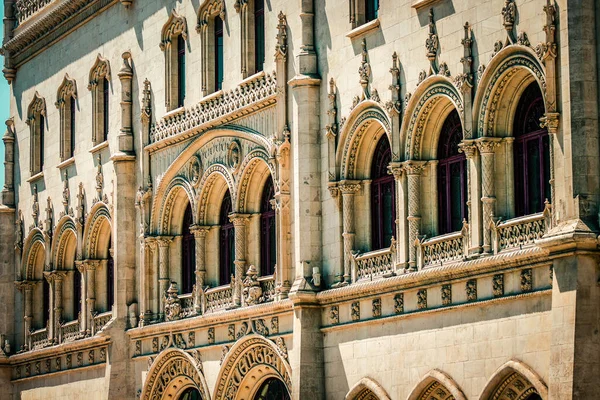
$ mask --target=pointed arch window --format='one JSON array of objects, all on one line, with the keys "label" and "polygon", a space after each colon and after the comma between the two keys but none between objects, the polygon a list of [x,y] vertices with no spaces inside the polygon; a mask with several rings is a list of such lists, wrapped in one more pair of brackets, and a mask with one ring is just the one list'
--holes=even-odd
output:
[{"label": "pointed arch window", "polygon": [[388,140],[384,133],[379,141],[374,152],[371,168],[371,186],[372,240],[372,249],[375,250],[389,247],[391,243],[391,239],[395,234],[395,221],[396,217],[394,180],[393,176],[388,174],[388,166],[391,161],[391,151]]},{"label": "pointed arch window", "polygon": [[552,201],[550,197],[550,169],[549,138],[547,130],[540,127],[540,119],[546,113],[542,94],[537,83],[533,82],[525,89],[519,101],[515,115],[513,129],[515,138],[514,144],[515,195],[516,215],[521,216],[543,211],[545,200]]},{"label": "pointed arch window", "polygon": [[274,188],[272,180],[270,176],[264,186],[262,195],[260,212],[261,212],[260,222],[261,270],[261,276],[271,275],[275,272],[276,256],[276,232],[275,211],[271,205],[271,201],[274,197]]},{"label": "pointed arch window", "polygon": [[[224,66],[223,61],[224,41],[224,22],[226,13],[224,0],[205,0],[199,10],[198,15],[198,20],[196,29],[201,36],[201,51],[202,55],[201,70],[202,95],[206,96],[209,94],[222,89]],[[246,43],[242,39],[242,50]]]},{"label": "pointed arch window", "polygon": [[222,88],[224,76],[224,56],[223,49],[224,51],[223,42],[223,22],[221,18],[217,16],[214,21],[214,32],[215,42],[214,46],[215,76],[215,83],[214,81],[215,90],[221,90]]},{"label": "pointed arch window", "polygon": [[42,171],[44,162],[44,144],[45,124],[46,108],[45,101],[36,91],[34,98],[29,106],[27,123],[30,129],[30,172],[32,176]]},{"label": "pointed arch window", "polygon": [[237,0],[235,4],[235,8],[240,15],[241,35],[241,69],[242,77],[246,78],[251,74],[263,71],[265,56],[265,15],[264,0],[249,0],[241,1]]},{"label": "pointed arch window", "polygon": [[234,236],[235,235],[233,223],[229,220],[229,215],[232,211],[232,203],[229,190],[228,189],[221,203],[220,216],[220,258],[219,279],[220,285],[230,284],[231,280],[231,275],[234,270],[235,251]]},{"label": "pointed arch window", "polygon": [[195,237],[191,231],[191,227],[193,223],[193,218],[191,205],[188,203],[183,217],[182,240],[181,265],[182,280],[182,293],[191,293],[196,280],[195,273],[195,266],[196,262],[195,257]]},{"label": "pointed arch window", "polygon": [[443,234],[462,230],[462,221],[467,218],[467,196],[466,157],[464,153],[459,152],[459,145],[463,138],[461,121],[457,111],[453,110],[445,120],[441,130],[438,145],[438,191],[439,219],[438,226],[439,234]]},{"label": "pointed arch window", "polygon": [[255,72],[263,71],[265,58],[265,15],[264,0],[254,0],[254,54],[255,58],[254,60]]},{"label": "pointed arch window", "polygon": [[110,78],[110,68],[109,61],[98,55],[95,63],[90,72],[88,89],[92,92],[92,142],[95,147],[108,139],[109,129],[109,108],[110,86],[109,82]]},{"label": "pointed arch window", "polygon": [[57,97],[56,106],[59,111],[60,125],[60,156],[61,162],[73,157],[75,144],[75,131],[76,125],[75,121],[76,115],[76,107],[77,89],[76,82],[67,75],[66,75],[57,93]]},{"label": "pointed arch window", "polygon": [[79,270],[75,267],[73,278],[73,313],[74,319],[78,319],[78,317],[82,309],[81,304],[81,296],[82,298],[81,286],[82,276]]},{"label": "pointed arch window", "polygon": [[106,271],[107,293],[107,310],[112,310],[114,303],[114,279],[115,281],[114,272],[114,261],[112,251],[112,236],[109,240],[108,248],[107,265]]},{"label": "pointed arch window", "polygon": [[185,93],[185,43],[187,39],[187,25],[185,17],[181,16],[173,9],[168,20],[162,28],[160,48],[164,52],[165,58],[165,104],[168,112],[184,105]]},{"label": "pointed arch window", "polygon": [[42,328],[47,326],[50,316],[50,284],[44,277],[42,280],[43,303],[42,306],[43,307],[42,322]]}]

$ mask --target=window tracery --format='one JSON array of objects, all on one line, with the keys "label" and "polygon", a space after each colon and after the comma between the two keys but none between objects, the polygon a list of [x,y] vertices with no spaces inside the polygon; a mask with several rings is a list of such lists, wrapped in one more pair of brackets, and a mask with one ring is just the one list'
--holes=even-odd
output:
[{"label": "window tracery", "polygon": [[29,106],[27,116],[27,123],[30,129],[30,170],[32,176],[42,171],[44,162],[44,140],[45,128],[46,108],[45,99],[43,98],[36,92],[32,101]]},{"label": "window tracery", "polygon": [[111,74],[109,61],[98,54],[95,64],[90,71],[88,88],[92,94],[92,140],[94,147],[108,139],[109,129],[109,116],[110,82]]},{"label": "window tracery", "polygon": [[58,90],[56,105],[59,111],[60,125],[60,158],[62,162],[74,156],[75,138],[75,129],[77,89],[76,82],[66,74],[61,85]]},{"label": "window tracery", "polygon": [[168,112],[184,105],[185,93],[185,47],[187,39],[187,25],[185,17],[181,16],[174,10],[173,10],[161,33],[161,40],[160,47],[165,56],[165,104]]},{"label": "window tracery", "polygon": [[196,27],[197,32],[201,34],[201,57],[202,59],[201,66],[202,93],[204,97],[209,94],[222,89],[223,73],[223,30],[225,15],[225,4],[224,0],[205,0],[201,6],[198,15],[198,23]]}]

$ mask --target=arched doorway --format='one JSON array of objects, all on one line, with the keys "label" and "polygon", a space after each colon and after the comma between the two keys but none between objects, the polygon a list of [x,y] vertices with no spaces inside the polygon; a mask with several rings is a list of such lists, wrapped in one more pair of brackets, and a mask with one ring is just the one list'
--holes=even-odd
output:
[{"label": "arched doorway", "polygon": [[202,400],[202,397],[198,389],[194,388],[188,388],[179,396],[178,400]]},{"label": "arched doorway", "polygon": [[280,380],[276,378],[269,378],[263,383],[259,389],[254,397],[255,400],[290,400],[290,396],[284,383]]}]

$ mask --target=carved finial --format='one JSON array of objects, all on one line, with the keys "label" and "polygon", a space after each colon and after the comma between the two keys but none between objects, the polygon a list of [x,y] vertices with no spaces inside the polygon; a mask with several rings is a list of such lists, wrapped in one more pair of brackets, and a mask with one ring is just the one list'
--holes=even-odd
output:
[{"label": "carved finial", "polygon": [[400,91],[400,71],[398,63],[398,56],[395,51],[392,56],[392,66],[389,71],[392,76],[392,81],[389,87],[392,95],[392,100],[386,103],[386,108],[389,113],[393,113],[400,114],[401,110]]},{"label": "carved finial", "polygon": [[506,45],[514,43],[513,33],[513,29],[516,17],[516,3],[512,0],[505,0],[505,4],[502,9],[503,23],[505,29],[507,33],[507,38]]},{"label": "carved finial", "polygon": [[363,89],[363,93],[361,99],[364,100],[370,98],[369,87],[369,81],[371,74],[371,69],[368,58],[367,45],[366,40],[364,37],[361,43],[362,50],[361,53],[362,60],[358,71],[360,78],[360,83]]},{"label": "carved finial", "polygon": [[46,212],[45,226],[44,230],[49,234],[52,230],[52,208],[51,199],[48,195],[47,200],[47,205],[45,210]]},{"label": "carved finial", "polygon": [[538,44],[535,50],[540,59],[545,62],[549,57],[553,61],[557,56],[557,46],[555,42],[556,20],[556,10],[553,4],[553,0],[547,0],[544,10],[546,14],[546,23],[543,28],[546,34],[545,42]]},{"label": "carved finial", "polygon": [[147,119],[149,122],[152,112],[152,101],[151,84],[147,77],[144,81],[144,85],[142,99],[142,120]]},{"label": "carved finial", "polygon": [[102,201],[102,193],[104,185],[104,179],[102,169],[101,157],[102,156],[98,155],[96,179],[96,190],[98,195],[97,199],[98,201]]},{"label": "carved finial", "polygon": [[119,77],[130,77],[133,75],[133,71],[131,63],[131,54],[129,51],[125,51],[122,55],[123,64],[118,74]]},{"label": "carved finial", "polygon": [[39,227],[39,207],[38,194],[37,185],[33,185],[33,197],[32,212],[32,216],[34,223],[34,227]]},{"label": "carved finial", "polygon": [[430,62],[430,66],[429,75],[437,73],[436,60],[438,50],[439,46],[439,41],[438,37],[436,33],[436,27],[434,22],[434,18],[433,9],[431,8],[429,12],[429,25],[428,23],[429,31],[426,41],[427,58]]},{"label": "carved finial", "polygon": [[457,75],[455,79],[455,84],[458,89],[464,92],[473,87],[472,58],[472,51],[471,44],[472,46],[471,27],[467,21],[464,26],[464,37],[461,41],[464,49],[464,53],[461,61],[463,68],[462,73]]},{"label": "carved finial", "polygon": [[285,59],[287,55],[287,21],[286,16],[281,10],[278,15],[278,24],[277,26],[278,32],[276,37],[277,41],[275,54],[275,58],[281,57]]},{"label": "carved finial", "polygon": [[329,139],[335,138],[337,134],[338,128],[336,121],[337,112],[336,99],[337,96],[335,86],[335,82],[332,76],[329,82],[329,92],[328,96],[329,100],[329,108],[327,112],[329,119],[329,123],[326,127],[326,134]]},{"label": "carved finial", "polygon": [[65,170],[64,174],[63,187],[63,198],[62,203],[64,207],[64,211],[63,215],[65,215],[69,213],[69,209],[70,193],[68,182],[68,174],[66,170]]},{"label": "carved finial", "polygon": [[78,201],[77,208],[77,218],[80,224],[83,224],[84,220],[84,204],[85,206],[84,199],[85,199],[84,192],[83,184],[81,181],[78,186],[78,192],[77,197]]}]

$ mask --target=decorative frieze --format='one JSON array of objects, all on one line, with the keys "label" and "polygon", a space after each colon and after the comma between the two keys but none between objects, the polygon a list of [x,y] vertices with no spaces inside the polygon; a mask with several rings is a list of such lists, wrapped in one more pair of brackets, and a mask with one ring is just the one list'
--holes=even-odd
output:
[{"label": "decorative frieze", "polygon": [[382,313],[381,302],[381,298],[377,298],[372,300],[372,316],[375,318],[381,317]]},{"label": "decorative frieze", "polygon": [[279,317],[276,316],[271,318],[271,333],[274,335],[279,334]]},{"label": "decorative frieze", "polygon": [[339,324],[339,306],[337,305],[332,305],[329,311],[329,320],[330,324],[334,325]]},{"label": "decorative frieze", "polygon": [[441,291],[442,305],[447,306],[448,306],[452,304],[452,285],[450,284],[445,284],[441,286]]},{"label": "decorative frieze", "polygon": [[228,326],[228,340],[233,341],[236,339],[235,332],[235,324],[231,324],[229,325]]},{"label": "decorative frieze", "polygon": [[419,289],[417,293],[417,309],[419,310],[423,310],[427,308],[427,289]]},{"label": "decorative frieze", "polygon": [[360,319],[360,302],[356,301],[358,302],[353,302],[351,305],[351,317],[352,321],[359,321]]},{"label": "decorative frieze", "polygon": [[394,296],[394,313],[398,315],[404,313],[404,295],[403,293],[399,293]]},{"label": "decorative frieze", "polygon": [[493,277],[492,281],[493,285],[493,293],[494,297],[500,297],[504,295],[504,274],[495,274]]},{"label": "decorative frieze", "polygon": [[[76,353],[72,352],[62,355],[48,357],[40,360],[28,362],[21,362],[13,367],[13,379],[17,380],[35,376],[42,376],[58,372],[72,370],[70,369],[92,366],[106,363],[106,355],[107,349],[105,345],[97,348],[87,350],[87,362],[84,362],[84,352],[81,351]],[[75,354],[77,364],[73,365],[73,358]],[[95,357],[97,351],[100,357]]]},{"label": "decorative frieze", "polygon": [[471,302],[477,300],[477,281],[476,279],[472,279],[467,281],[466,286],[466,291],[467,301]]},{"label": "decorative frieze", "polygon": [[528,268],[529,269],[525,269],[521,270],[520,275],[520,287],[522,292],[527,292],[532,291],[533,287],[532,280],[532,269]]},{"label": "decorative frieze", "polygon": [[210,344],[214,344],[215,342],[215,331],[214,327],[212,327],[208,329],[207,334],[207,343]]}]

